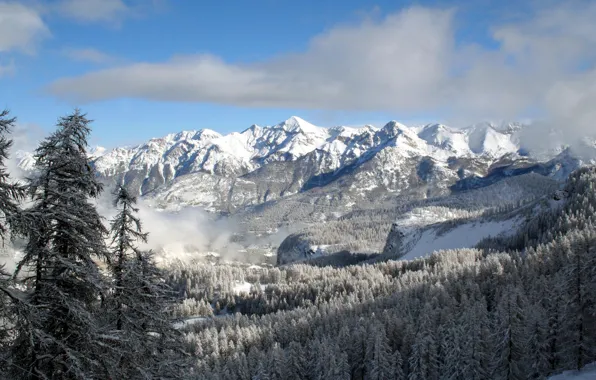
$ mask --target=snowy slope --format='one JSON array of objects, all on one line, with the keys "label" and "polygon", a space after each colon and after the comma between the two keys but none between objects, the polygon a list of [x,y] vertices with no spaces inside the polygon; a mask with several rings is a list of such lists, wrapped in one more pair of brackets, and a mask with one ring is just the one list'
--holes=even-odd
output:
[{"label": "snowy slope", "polygon": [[469,149],[476,154],[483,154],[495,157],[499,157],[505,154],[519,150],[518,132],[522,126],[514,124],[505,124],[500,126],[490,123],[481,123],[462,129],[466,136]]},{"label": "snowy slope", "polygon": [[393,257],[407,260],[427,256],[438,250],[445,249],[470,248],[474,246],[485,237],[514,233],[524,219],[517,216],[505,220],[493,221],[482,219],[482,210],[475,211],[467,211],[455,208],[432,206],[428,207],[416,208],[402,215],[393,223],[384,249],[383,254]]},{"label": "snowy slope", "polygon": [[453,129],[441,124],[428,124],[422,128],[422,129],[418,134],[418,136],[429,144],[433,146],[447,150],[454,153],[459,156],[472,154],[468,139],[468,135],[463,131]]},{"label": "snowy slope", "polygon": [[[392,224],[383,252],[386,256],[408,260],[429,255],[435,251],[445,249],[468,248],[475,247],[483,238],[513,235],[520,227],[536,214],[548,208],[563,203],[562,197],[555,197],[559,184],[553,180],[534,173],[528,175],[515,177],[484,188],[462,193],[448,198],[438,205],[431,205],[424,207],[417,207],[399,216]],[[495,214],[493,206],[511,205],[513,211],[505,211]],[[523,208],[517,205],[525,199]],[[487,216],[486,211],[492,211],[493,216]]]},{"label": "snowy slope", "polygon": [[413,236],[405,243],[408,248],[406,254],[399,258],[403,260],[410,260],[415,258],[428,256],[434,252],[440,250],[463,248],[472,248],[483,239],[490,236],[504,236],[511,235],[518,229],[521,220],[517,219],[510,219],[508,220],[495,222],[489,221],[476,221],[460,225],[442,234],[438,234],[436,228],[426,229]]}]

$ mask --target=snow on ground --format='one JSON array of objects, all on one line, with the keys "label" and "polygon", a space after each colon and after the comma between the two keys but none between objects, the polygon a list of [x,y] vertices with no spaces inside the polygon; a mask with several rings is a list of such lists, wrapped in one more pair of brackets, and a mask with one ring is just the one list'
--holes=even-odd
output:
[{"label": "snow on ground", "polygon": [[411,231],[416,230],[428,225],[455,219],[466,216],[469,217],[480,216],[483,211],[467,211],[440,206],[432,206],[428,207],[422,207],[416,208],[404,214],[402,217],[395,221],[403,231]]},{"label": "snow on ground", "polygon": [[[233,288],[233,292],[237,295],[241,293],[250,293],[250,290],[253,284],[245,281],[243,282],[236,282]],[[261,290],[265,290],[267,286],[266,284],[260,284]]]},{"label": "snow on ground", "polygon": [[233,289],[234,294],[247,293],[249,293],[252,285],[251,283],[244,281],[246,282],[240,283],[242,282],[237,282]]},{"label": "snow on ground", "polygon": [[551,380],[592,380],[596,379],[596,362],[594,362],[585,366],[581,371],[566,371],[558,375],[553,376],[548,378]]},{"label": "snow on ground", "polygon": [[173,326],[176,329],[180,329],[189,325],[195,324],[208,319],[206,318],[208,317],[191,317],[186,319],[179,322],[174,323]]},{"label": "snow on ground", "polygon": [[428,256],[435,251],[442,250],[473,247],[481,240],[489,236],[494,236],[511,233],[515,232],[519,219],[512,219],[510,220],[495,222],[473,222],[460,225],[438,236],[436,228],[430,228],[425,230],[420,234],[414,235],[409,243],[410,247],[407,254],[401,257],[400,260],[410,260],[415,258]]}]

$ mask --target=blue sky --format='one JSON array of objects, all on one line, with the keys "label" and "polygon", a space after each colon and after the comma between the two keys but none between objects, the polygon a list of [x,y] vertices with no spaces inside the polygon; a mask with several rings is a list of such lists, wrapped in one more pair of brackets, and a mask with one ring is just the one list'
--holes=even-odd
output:
[{"label": "blue sky", "polygon": [[[590,74],[594,57],[580,51],[592,45],[589,31],[578,28],[580,35],[566,31],[566,22],[585,23],[596,9],[587,2],[574,1],[571,7],[558,6],[555,13],[544,13],[546,2],[510,2],[483,0],[475,2],[362,0],[333,0],[301,1],[267,0],[215,2],[180,0],[90,0],[0,1],[0,44],[0,107],[8,107],[21,123],[51,130],[57,118],[78,106],[95,121],[92,143],[107,146],[136,143],[179,130],[209,128],[224,133],[241,130],[253,124],[272,125],[294,114],[321,126],[339,125],[380,124],[395,118],[403,122],[436,121],[464,123],[479,117],[521,117],[531,109],[543,109],[548,99],[540,97],[551,87],[578,73],[577,64],[581,63],[582,73]],[[536,71],[534,66],[561,54],[569,56],[574,69],[562,57]],[[583,45],[570,50],[568,40],[581,40]],[[552,34],[556,45],[543,37]]]}]

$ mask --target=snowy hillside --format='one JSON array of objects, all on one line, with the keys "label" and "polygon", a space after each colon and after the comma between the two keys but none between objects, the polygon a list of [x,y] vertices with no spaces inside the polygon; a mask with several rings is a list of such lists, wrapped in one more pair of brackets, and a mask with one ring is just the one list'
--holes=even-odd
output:
[{"label": "snowy hillside", "polygon": [[[484,208],[473,210],[470,205],[460,209],[455,201],[452,207],[433,206],[416,208],[402,215],[392,224],[383,252],[384,257],[397,258],[407,260],[428,256],[436,251],[450,249],[473,248],[482,240],[489,237],[496,238],[505,238],[514,234],[526,223],[534,217],[544,211],[562,205],[565,201],[564,197],[557,197],[558,184],[554,181],[550,183],[540,180],[538,175],[527,176],[521,184],[517,184],[505,181],[482,190],[480,193],[494,194],[493,205],[511,205],[500,209]],[[537,199],[518,206],[514,203],[520,203],[524,196],[524,189],[527,196],[532,193],[541,195]],[[533,181],[537,181],[535,185],[531,185]]]},{"label": "snowy hillside", "polygon": [[446,228],[440,214],[427,213],[422,209],[414,212],[395,223],[388,237],[386,247],[383,253],[392,257],[408,260],[431,255],[435,251],[451,249],[472,248],[484,238],[510,235],[516,232],[523,220],[517,216],[503,220],[494,221],[479,219],[475,219],[455,225],[451,228]]},{"label": "snowy hillside", "polygon": [[561,184],[557,180],[542,175],[532,173],[505,178],[491,185],[464,192],[453,192],[447,196],[422,199],[399,196],[389,199],[386,204],[379,201],[376,205],[362,205],[363,209],[344,213],[336,219],[328,218],[322,223],[314,222],[307,227],[289,235],[279,247],[277,261],[280,264],[296,261],[308,260],[321,256],[326,256],[345,251],[368,254],[385,253],[385,257],[402,257],[407,259],[431,255],[434,250],[472,247],[485,237],[509,234],[516,231],[517,227],[525,221],[525,216],[510,212],[523,204],[529,204],[544,196],[554,194]]}]

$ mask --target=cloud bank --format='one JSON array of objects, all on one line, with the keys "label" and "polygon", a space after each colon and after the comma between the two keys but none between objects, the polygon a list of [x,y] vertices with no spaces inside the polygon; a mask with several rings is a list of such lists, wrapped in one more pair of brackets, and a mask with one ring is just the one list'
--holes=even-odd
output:
[{"label": "cloud bank", "polygon": [[282,56],[248,65],[233,64],[211,55],[176,57],[161,63],[141,62],[57,80],[46,89],[53,95],[79,102],[88,102],[127,97],[162,101],[209,102],[249,107],[284,107],[314,109],[419,112],[442,110],[452,115],[464,115],[471,120],[479,118],[514,118],[532,109],[550,113],[556,117],[583,109],[594,100],[596,37],[596,2],[567,2],[548,9],[537,9],[531,17],[493,26],[490,30],[495,47],[485,47],[456,40],[455,10],[418,7],[409,8],[378,21],[367,19],[357,25],[337,27],[313,38],[307,50],[301,53]]},{"label": "cloud bank", "polygon": [[[232,235],[240,230],[238,226],[233,219],[225,218],[215,220],[214,216],[199,208],[186,208],[176,212],[161,211],[151,207],[141,197],[136,204],[139,210],[137,216],[141,219],[143,231],[149,234],[147,243],[139,243],[139,247],[143,249],[150,249],[162,254],[168,259],[180,259],[185,260],[197,258],[196,253],[216,252],[226,259],[241,258],[242,255],[237,253],[241,246],[231,242]],[[105,219],[107,227],[118,211],[113,204],[113,188],[106,188],[97,202],[98,211]]]}]

